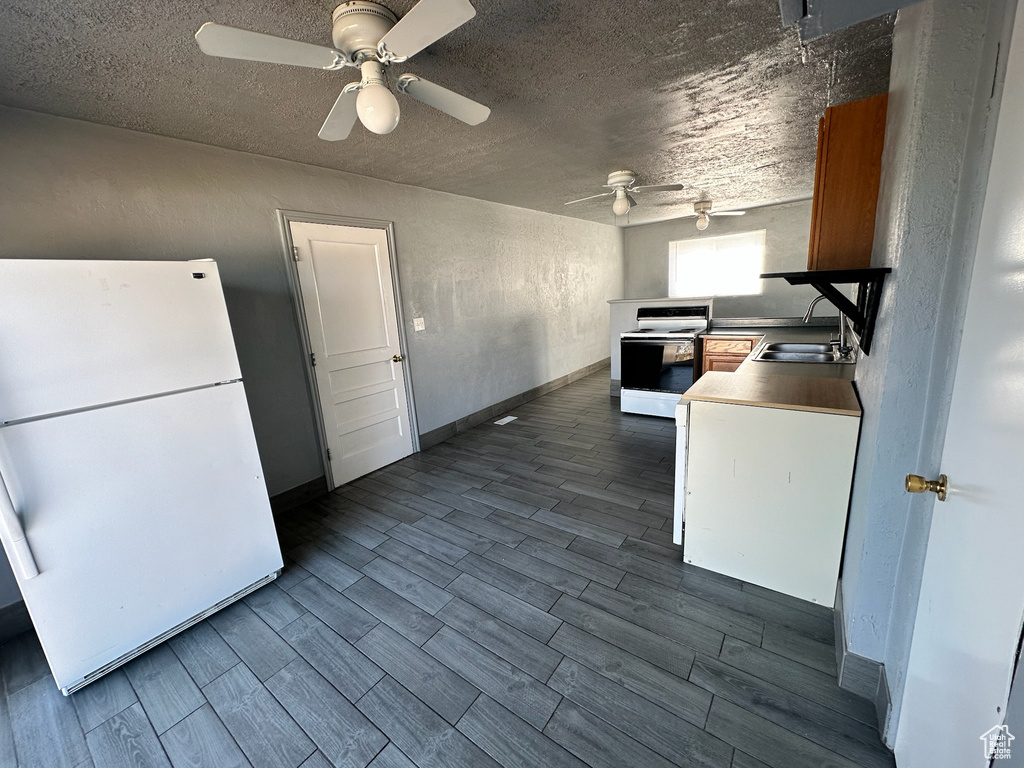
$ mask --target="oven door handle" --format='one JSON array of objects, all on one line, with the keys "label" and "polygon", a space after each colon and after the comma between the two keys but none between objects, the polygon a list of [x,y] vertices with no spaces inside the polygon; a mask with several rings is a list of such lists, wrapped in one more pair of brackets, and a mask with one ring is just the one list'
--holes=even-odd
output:
[{"label": "oven door handle", "polygon": [[694,337],[681,337],[673,339],[661,338],[620,338],[620,344],[637,345],[660,346],[672,345],[689,344],[695,343]]}]

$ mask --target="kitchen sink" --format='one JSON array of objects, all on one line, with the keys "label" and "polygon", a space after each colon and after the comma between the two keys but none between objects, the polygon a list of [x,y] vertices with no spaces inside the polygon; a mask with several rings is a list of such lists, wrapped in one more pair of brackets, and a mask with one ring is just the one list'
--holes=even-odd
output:
[{"label": "kitchen sink", "polygon": [[810,343],[790,342],[771,343],[765,346],[765,351],[796,353],[823,353],[828,354],[831,358],[832,352],[832,346],[828,343]]},{"label": "kitchen sink", "polygon": [[838,358],[831,344],[825,343],[778,342],[765,345],[755,359],[759,361],[826,364],[850,364],[856,362],[853,356],[847,359]]},{"label": "kitchen sink", "polygon": [[832,363],[837,362],[834,356],[831,352],[827,353],[821,352],[804,352],[778,351],[766,349],[760,353],[756,359],[762,361],[789,362],[818,363]]}]

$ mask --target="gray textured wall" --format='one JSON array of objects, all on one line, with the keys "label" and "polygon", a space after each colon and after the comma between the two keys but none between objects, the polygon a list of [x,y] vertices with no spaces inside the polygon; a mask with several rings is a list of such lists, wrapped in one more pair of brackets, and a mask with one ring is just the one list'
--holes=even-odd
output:
[{"label": "gray textured wall", "polygon": [[[884,292],[872,354],[857,365],[856,379],[864,411],[847,534],[842,579],[846,631],[850,651],[885,663],[893,703],[890,727],[897,722],[912,637],[934,497],[905,494],[902,481],[907,472],[938,476],[994,130],[999,91],[993,87],[997,43],[1007,33],[1005,0],[967,4],[952,0],[932,0],[901,10],[895,26],[891,86],[873,264],[894,268]],[[886,740],[892,744],[895,735],[891,727]]]},{"label": "gray textured wall", "polygon": [[[322,475],[275,208],[393,221],[420,432],[425,432],[608,356],[608,299],[622,296],[622,232],[615,228],[264,157],[24,111],[0,108],[0,233],[0,257],[152,259],[216,258],[219,263],[257,438],[271,495]],[[412,332],[413,317],[425,317],[426,331]],[[5,603],[0,576],[0,605]]]},{"label": "gray textured wall", "polygon": [[[715,217],[706,231],[697,231],[694,218],[679,219],[627,228],[625,232],[625,257],[626,263],[625,298],[656,298],[666,296],[668,287],[668,245],[670,241],[710,237],[762,229],[767,230],[764,272],[806,270],[811,216],[811,200],[751,209],[742,217]],[[808,286],[791,286],[783,280],[762,280],[763,294],[739,297],[716,297],[714,311],[716,317],[798,317],[803,315],[809,302],[818,293]],[[836,314],[835,310],[819,305],[818,315]]]}]

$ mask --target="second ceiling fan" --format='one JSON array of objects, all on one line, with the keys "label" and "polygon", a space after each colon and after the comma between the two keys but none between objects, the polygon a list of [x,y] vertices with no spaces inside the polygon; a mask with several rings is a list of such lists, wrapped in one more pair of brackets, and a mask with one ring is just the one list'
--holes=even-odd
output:
[{"label": "second ceiling fan", "polygon": [[696,217],[696,228],[702,231],[707,229],[710,223],[710,218],[714,216],[742,216],[746,212],[742,210],[712,211],[712,201],[708,200],[702,200],[694,203],[694,213],[681,217],[686,218]]},{"label": "second ceiling fan", "polygon": [[609,196],[614,195],[612,210],[615,215],[624,215],[637,203],[632,194],[644,192],[675,191],[684,189],[682,184],[669,184],[634,186],[636,181],[636,174],[630,170],[613,171],[609,176],[605,185],[610,191],[568,202],[564,205],[569,205]]},{"label": "second ceiling fan", "polygon": [[[347,138],[357,118],[373,133],[388,134],[397,126],[400,114],[398,102],[388,85],[388,67],[403,62],[471,19],[477,13],[468,0],[422,0],[400,19],[384,6],[365,0],[351,0],[338,6],[333,13],[332,48],[208,22],[202,25],[195,35],[201,51],[212,56],[299,66],[332,71],[347,68],[360,69],[361,79],[344,87],[318,134],[321,139],[335,141]],[[490,108],[413,74],[403,74],[396,79],[397,90],[470,125],[482,123],[490,115]]]}]

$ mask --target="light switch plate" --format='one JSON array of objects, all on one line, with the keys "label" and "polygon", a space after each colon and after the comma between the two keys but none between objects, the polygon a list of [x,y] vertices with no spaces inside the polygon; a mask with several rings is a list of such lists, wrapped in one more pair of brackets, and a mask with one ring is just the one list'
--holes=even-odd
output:
[{"label": "light switch plate", "polygon": [[414,318],[413,322],[414,330],[417,331],[421,331],[425,330],[425,323],[424,318],[420,317],[421,318]]}]

